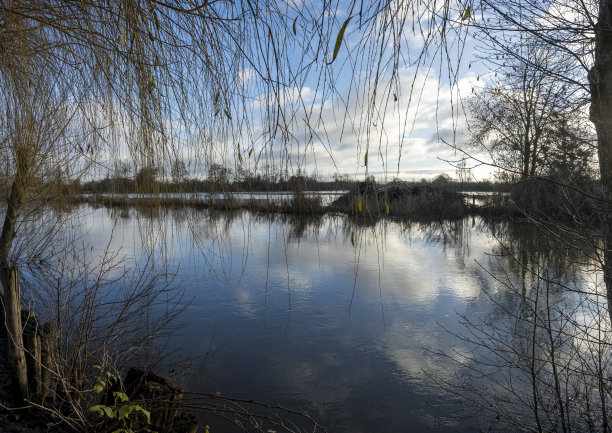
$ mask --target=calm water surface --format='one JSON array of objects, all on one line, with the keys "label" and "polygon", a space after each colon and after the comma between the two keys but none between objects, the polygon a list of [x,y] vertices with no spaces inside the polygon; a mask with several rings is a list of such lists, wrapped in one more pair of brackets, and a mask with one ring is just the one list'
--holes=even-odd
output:
[{"label": "calm water surface", "polygon": [[[373,226],[356,226],[343,216],[326,216],[315,222],[284,217],[259,217],[246,212],[229,215],[190,211],[164,211],[151,215],[133,210],[121,212],[83,207],[83,223],[95,248],[101,251],[108,243],[125,255],[128,267],[152,252],[177,285],[185,291],[184,311],[178,319],[185,326],[169,343],[172,350],[195,357],[183,378],[189,389],[274,403],[306,411],[332,432],[440,432],[471,431],[473,420],[452,421],[445,416],[460,413],[455,398],[435,385],[436,380],[453,381],[462,374],[456,363],[436,352],[469,358],[473,349],[447,331],[461,332],[460,315],[474,318],[500,314],[499,305],[489,297],[504,291],[491,275],[501,269],[512,278],[521,278],[509,259],[500,258],[499,238],[522,250],[537,241],[527,224],[491,223],[472,217],[453,222],[418,223],[380,222]],[[219,421],[212,418],[205,420],[214,432]]]}]

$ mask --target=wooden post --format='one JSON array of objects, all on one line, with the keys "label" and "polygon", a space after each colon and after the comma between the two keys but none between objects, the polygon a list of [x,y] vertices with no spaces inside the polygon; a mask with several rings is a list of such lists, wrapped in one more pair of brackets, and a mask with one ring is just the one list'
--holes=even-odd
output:
[{"label": "wooden post", "polygon": [[39,335],[35,334],[28,334],[24,334],[24,342],[26,349],[26,362],[28,374],[28,381],[30,393],[38,397],[42,395],[41,364],[41,339]]},{"label": "wooden post", "polygon": [[39,334],[39,323],[37,319],[31,311],[25,310],[22,316],[24,345],[26,352],[26,362],[27,366],[29,390],[32,395],[40,398],[42,395],[42,383],[41,360],[41,338]]},{"label": "wooden post", "polygon": [[53,400],[55,396],[53,382],[53,367],[54,361],[53,354],[53,333],[51,325],[49,323],[45,323],[42,327],[41,340],[41,375],[42,389],[41,400],[44,401],[48,396]]},{"label": "wooden post", "polygon": [[5,317],[5,325],[7,330],[9,347],[9,361],[13,375],[13,385],[16,403],[20,404],[25,400],[29,398],[28,391],[28,384],[26,360],[24,349],[21,316],[20,292],[19,279],[19,273],[17,268],[8,268],[8,283],[5,287],[4,297]]}]

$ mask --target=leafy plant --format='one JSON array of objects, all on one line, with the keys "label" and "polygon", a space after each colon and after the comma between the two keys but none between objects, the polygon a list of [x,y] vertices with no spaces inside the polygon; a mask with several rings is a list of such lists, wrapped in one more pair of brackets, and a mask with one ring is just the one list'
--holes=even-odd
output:
[{"label": "leafy plant", "polygon": [[[136,433],[133,428],[135,420],[129,416],[135,412],[139,412],[143,414],[146,419],[147,424],[151,424],[151,417],[150,412],[142,407],[141,405],[130,402],[129,398],[123,391],[114,391],[113,394],[115,404],[111,406],[103,404],[92,405],[89,409],[90,412],[95,412],[99,418],[104,418],[108,421],[116,420],[122,426],[111,433]],[[93,389],[95,392],[100,393],[109,388],[118,381],[118,377],[109,371],[102,372],[102,367],[94,364],[94,368],[100,370],[101,374],[97,379]],[[143,431],[152,432],[149,428]]]}]

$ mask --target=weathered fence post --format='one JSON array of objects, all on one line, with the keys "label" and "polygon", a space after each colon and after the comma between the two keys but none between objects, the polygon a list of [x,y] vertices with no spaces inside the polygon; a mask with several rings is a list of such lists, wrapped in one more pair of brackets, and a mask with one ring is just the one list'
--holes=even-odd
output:
[{"label": "weathered fence post", "polygon": [[41,341],[39,324],[38,320],[31,311],[25,310],[22,316],[24,345],[26,353],[26,361],[28,377],[29,390],[32,397],[42,398],[42,382],[41,359]]},{"label": "weathered fence post", "polygon": [[5,325],[7,330],[9,347],[9,361],[12,370],[15,400],[21,402],[29,398],[28,391],[28,382],[26,360],[23,341],[23,337],[21,315],[19,273],[17,268],[8,268],[8,283],[5,287],[4,298],[5,320]]},{"label": "weathered fence post", "polygon": [[54,400],[55,396],[53,381],[54,383],[53,370],[54,359],[53,346],[53,331],[51,326],[49,323],[45,323],[42,327],[41,331],[41,373],[42,391],[41,400],[43,401],[48,397]]}]

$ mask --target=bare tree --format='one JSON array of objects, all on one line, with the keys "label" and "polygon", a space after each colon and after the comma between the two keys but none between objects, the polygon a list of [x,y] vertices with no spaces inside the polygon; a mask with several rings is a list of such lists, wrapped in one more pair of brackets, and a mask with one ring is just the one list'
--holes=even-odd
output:
[{"label": "bare tree", "polygon": [[188,173],[186,166],[184,161],[178,158],[172,162],[170,173],[171,171],[171,178],[174,183],[179,183],[187,179]]},{"label": "bare tree", "polygon": [[[586,116],[580,112],[583,101],[568,93],[568,87],[549,72],[554,64],[557,72],[562,72],[564,60],[525,41],[516,49],[524,52],[524,59],[509,58],[504,65],[496,70],[494,82],[477,91],[468,101],[468,118],[471,141],[476,145],[488,151],[493,158],[494,163],[500,170],[517,175],[523,180],[529,177],[546,175],[546,165],[562,146],[568,152],[570,145],[574,145],[577,151],[583,150],[587,154],[591,143],[588,139],[588,130],[579,123],[587,123]],[[570,135],[575,139],[568,140]],[[561,161],[557,157],[556,164]]]}]

